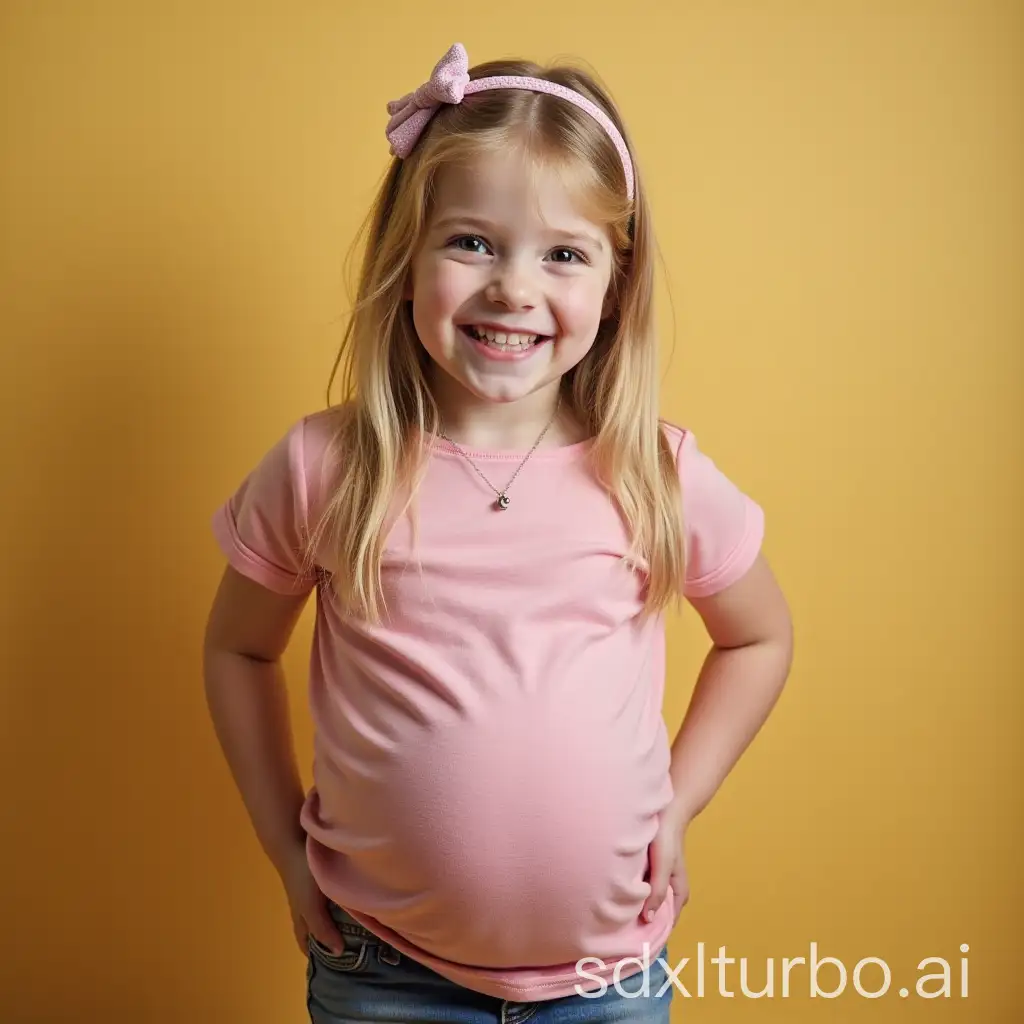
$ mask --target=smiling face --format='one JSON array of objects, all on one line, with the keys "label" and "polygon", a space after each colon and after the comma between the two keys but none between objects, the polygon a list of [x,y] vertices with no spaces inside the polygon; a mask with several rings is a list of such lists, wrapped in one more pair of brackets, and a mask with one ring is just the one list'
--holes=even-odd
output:
[{"label": "smiling face", "polygon": [[519,403],[538,413],[554,403],[561,377],[589,352],[606,309],[614,256],[607,230],[583,217],[557,174],[530,173],[519,159],[489,154],[475,158],[471,167],[451,165],[438,171],[431,214],[411,266],[412,314],[418,337],[440,373],[434,373],[434,391],[440,407],[457,413],[460,404]]}]

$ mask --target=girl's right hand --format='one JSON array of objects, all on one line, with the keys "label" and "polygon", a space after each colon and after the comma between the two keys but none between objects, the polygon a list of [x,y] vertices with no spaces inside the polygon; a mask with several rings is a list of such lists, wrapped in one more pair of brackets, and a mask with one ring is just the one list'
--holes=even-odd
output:
[{"label": "girl's right hand", "polygon": [[309,869],[304,842],[300,842],[289,853],[278,871],[284,886],[292,920],[294,934],[301,953],[305,958],[309,953],[308,940],[309,934],[339,956],[344,950],[343,937],[329,912],[327,898],[319,888]]}]

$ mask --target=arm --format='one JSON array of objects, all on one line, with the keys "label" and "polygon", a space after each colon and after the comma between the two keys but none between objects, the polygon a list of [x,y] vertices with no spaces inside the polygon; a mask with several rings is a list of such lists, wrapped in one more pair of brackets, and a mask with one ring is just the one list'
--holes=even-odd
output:
[{"label": "arm", "polygon": [[793,644],[791,616],[786,601],[765,559],[759,555],[750,569],[740,580],[715,595],[691,599],[691,604],[702,619],[713,645],[704,663],[684,719],[672,746],[671,771],[674,795],[671,813],[682,828],[705,808],[764,723],[780,695],[791,667]]},{"label": "arm", "polygon": [[276,594],[228,567],[225,571],[208,618],[204,642],[204,671],[206,699],[219,742],[261,845],[280,875],[284,873],[297,848],[304,845],[304,835],[298,820],[304,795],[293,746],[284,675],[280,661],[308,595],[298,597]]},{"label": "arm", "polygon": [[650,892],[644,908],[645,919],[650,921],[666,897],[669,883],[675,892],[676,919],[689,894],[682,848],[684,835],[691,821],[705,808],[766,720],[785,684],[792,658],[792,627],[788,606],[765,560],[759,554],[743,577],[712,596],[689,599],[704,623],[713,644],[699,675],[691,701],[672,747],[670,770],[674,796],[666,809],[650,851]]}]

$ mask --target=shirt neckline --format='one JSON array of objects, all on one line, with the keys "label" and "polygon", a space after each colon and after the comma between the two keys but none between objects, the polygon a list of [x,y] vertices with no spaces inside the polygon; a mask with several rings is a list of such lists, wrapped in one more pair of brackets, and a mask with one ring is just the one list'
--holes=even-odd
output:
[{"label": "shirt neckline", "polygon": [[[440,437],[428,444],[429,450],[436,455],[449,458],[461,459],[463,455],[472,459],[497,462],[522,461],[529,453],[529,449],[519,450],[505,449],[483,450],[461,446],[461,453],[450,443]],[[548,448],[539,448],[530,455],[530,461],[561,461],[571,459],[583,454],[593,445],[593,438],[588,438],[571,444]]]}]

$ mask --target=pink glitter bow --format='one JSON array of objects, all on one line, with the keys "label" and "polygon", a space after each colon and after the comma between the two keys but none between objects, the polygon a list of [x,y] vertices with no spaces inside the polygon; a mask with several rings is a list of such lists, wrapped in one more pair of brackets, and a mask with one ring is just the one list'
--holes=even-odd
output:
[{"label": "pink glitter bow", "polygon": [[460,104],[469,81],[467,52],[462,44],[456,43],[447,52],[435,67],[429,80],[413,92],[387,104],[388,113],[392,115],[387,126],[386,134],[391,144],[392,154],[404,159],[410,154],[423,130],[442,103]]}]

